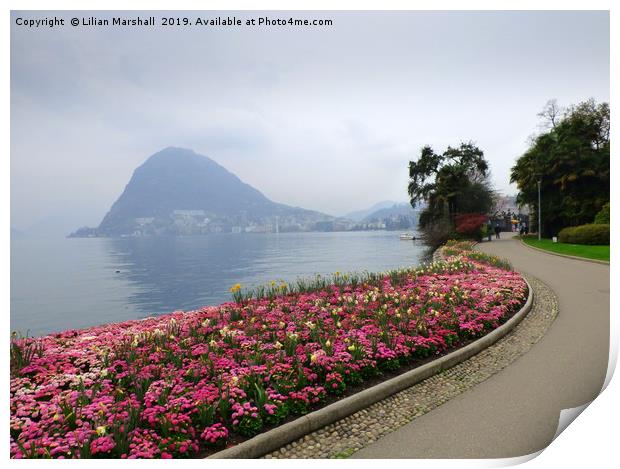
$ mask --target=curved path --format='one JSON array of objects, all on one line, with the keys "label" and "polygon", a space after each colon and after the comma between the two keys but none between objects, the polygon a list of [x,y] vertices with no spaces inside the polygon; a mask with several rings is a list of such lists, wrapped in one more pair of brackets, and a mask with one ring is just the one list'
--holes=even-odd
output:
[{"label": "curved path", "polygon": [[539,252],[525,247],[509,233],[502,233],[504,239],[481,243],[477,249],[509,259],[517,270],[535,276],[551,287],[559,297],[559,315],[544,337],[528,352],[505,369],[473,388],[355,453],[353,458],[497,458],[522,456],[536,452],[546,447],[555,435],[561,410],[580,406],[596,398],[602,387],[606,375],[609,349],[609,266],[560,257]]}]

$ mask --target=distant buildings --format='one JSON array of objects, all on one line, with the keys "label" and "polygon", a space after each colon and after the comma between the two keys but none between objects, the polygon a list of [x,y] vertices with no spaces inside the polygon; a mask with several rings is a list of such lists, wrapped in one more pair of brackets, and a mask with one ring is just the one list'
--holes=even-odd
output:
[{"label": "distant buildings", "polygon": [[[253,216],[246,212],[231,216],[223,216],[203,210],[193,209],[174,209],[166,216],[136,217],[128,220],[122,236],[138,237],[163,235],[174,236],[182,236],[199,235],[215,233],[229,233],[236,234],[249,233],[253,234],[299,232],[335,232],[373,230],[398,230],[407,229],[418,224],[414,216],[387,214],[381,218],[377,217],[359,222],[355,222],[345,218],[335,218],[314,212],[307,211],[291,212],[282,215],[272,216]],[[89,228],[85,227],[71,234],[70,237],[85,237],[106,236],[94,228]]]}]

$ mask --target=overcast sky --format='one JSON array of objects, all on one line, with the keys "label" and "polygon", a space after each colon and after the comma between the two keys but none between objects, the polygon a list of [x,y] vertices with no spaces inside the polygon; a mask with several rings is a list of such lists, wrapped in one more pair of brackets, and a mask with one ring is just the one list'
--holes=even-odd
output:
[{"label": "overcast sky", "polygon": [[[305,17],[333,19],[332,27],[101,27],[28,28],[15,25],[15,18],[44,18],[50,14],[13,11],[11,37],[11,226],[26,230],[59,223],[70,230],[86,224],[96,226],[128,182],[134,169],[152,154],[168,146],[186,147],[208,156],[275,201],[339,215],[385,200],[406,201],[408,161],[418,156],[421,147],[429,143],[437,152],[471,139],[483,150],[490,163],[495,188],[510,195],[517,190],[508,183],[510,167],[527,146],[527,138],[539,129],[537,114],[550,98],[564,106],[591,98],[609,101],[609,19],[608,12],[358,12],[268,13],[271,18]],[[216,16],[259,17],[267,13],[182,12],[165,16],[210,17]],[[66,24],[73,17],[133,16],[128,11],[111,14],[61,12]]]}]

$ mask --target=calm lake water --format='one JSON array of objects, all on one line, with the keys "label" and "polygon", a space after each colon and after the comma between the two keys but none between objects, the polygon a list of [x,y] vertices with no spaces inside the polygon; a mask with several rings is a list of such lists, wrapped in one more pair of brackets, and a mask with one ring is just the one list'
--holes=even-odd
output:
[{"label": "calm lake water", "polygon": [[63,239],[20,239],[11,241],[11,329],[32,335],[40,335],[58,331],[146,317],[178,310],[190,310],[231,300],[229,289],[236,282],[246,286],[265,284],[273,280],[293,281],[297,278],[336,272],[377,271],[420,264],[426,248],[418,241],[400,241],[398,232],[344,232],[338,233],[232,234],[185,237]]}]

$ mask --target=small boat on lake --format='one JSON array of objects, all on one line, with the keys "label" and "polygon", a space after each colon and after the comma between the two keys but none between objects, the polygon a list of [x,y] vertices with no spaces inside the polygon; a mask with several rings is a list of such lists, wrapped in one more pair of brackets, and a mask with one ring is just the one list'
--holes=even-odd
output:
[{"label": "small boat on lake", "polygon": [[403,240],[414,240],[416,239],[414,235],[410,233],[403,233],[400,235],[400,239]]}]

